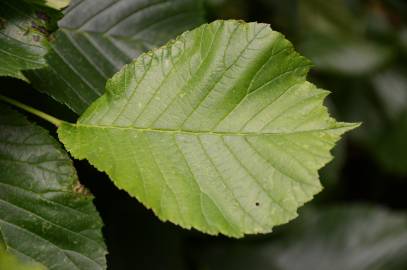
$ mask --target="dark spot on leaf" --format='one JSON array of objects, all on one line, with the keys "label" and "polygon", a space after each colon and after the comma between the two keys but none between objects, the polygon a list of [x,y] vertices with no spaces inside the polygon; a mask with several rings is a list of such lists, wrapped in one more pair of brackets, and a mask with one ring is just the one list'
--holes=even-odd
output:
[{"label": "dark spot on leaf", "polygon": [[45,27],[40,26],[38,30],[42,33],[46,35],[48,35],[49,32],[48,31]]},{"label": "dark spot on leaf", "polygon": [[40,36],[36,35],[32,35],[34,36],[32,38],[34,42],[39,42],[40,40]]},{"label": "dark spot on leaf", "polygon": [[91,194],[87,189],[86,187],[82,185],[78,180],[77,183],[74,185],[73,190],[76,194],[77,193],[87,196],[91,195]]},{"label": "dark spot on leaf", "polygon": [[48,37],[48,41],[50,42],[54,42],[55,40],[55,39],[54,35],[50,34]]},{"label": "dark spot on leaf", "polygon": [[35,22],[34,21],[31,23],[31,27],[36,30],[45,35],[48,35],[49,33],[45,27],[39,25]]},{"label": "dark spot on leaf", "polygon": [[37,18],[38,18],[44,21],[48,21],[50,18],[47,14],[41,11],[37,11],[36,14]]},{"label": "dark spot on leaf", "polygon": [[260,206],[260,203],[258,202],[255,203],[256,206]]}]

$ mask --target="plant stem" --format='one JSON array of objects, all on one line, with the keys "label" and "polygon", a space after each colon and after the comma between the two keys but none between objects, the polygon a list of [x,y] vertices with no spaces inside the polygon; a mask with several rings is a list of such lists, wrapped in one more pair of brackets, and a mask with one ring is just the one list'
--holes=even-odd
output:
[{"label": "plant stem", "polygon": [[11,98],[5,97],[7,96],[0,95],[0,100],[10,104],[28,112],[41,118],[53,124],[57,127],[59,127],[64,121],[47,114],[32,107],[24,104],[18,101]]}]

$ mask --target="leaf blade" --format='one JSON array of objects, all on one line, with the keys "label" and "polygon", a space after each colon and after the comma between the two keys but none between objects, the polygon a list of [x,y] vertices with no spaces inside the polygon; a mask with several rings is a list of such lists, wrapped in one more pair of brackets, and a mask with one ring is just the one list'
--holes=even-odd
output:
[{"label": "leaf blade", "polygon": [[2,107],[0,121],[3,126],[0,133],[0,203],[2,210],[0,214],[0,232],[2,236],[0,244],[22,259],[38,262],[52,269],[105,269],[105,257],[106,251],[100,229],[102,225],[101,221],[92,203],[93,196],[83,192],[70,159],[53,138],[49,136],[45,130],[30,123],[20,115],[13,111]]},{"label": "leaf blade", "polygon": [[45,270],[45,269],[42,265],[34,264],[27,264],[18,260],[16,257],[0,248],[0,268],[3,269],[24,270]]},{"label": "leaf blade", "polygon": [[0,76],[9,76],[27,80],[22,73],[23,70],[36,69],[46,66],[45,56],[48,51],[48,37],[53,17],[57,14],[47,9],[32,5],[23,1],[18,0],[16,1],[1,2],[0,17]]},{"label": "leaf blade", "polygon": [[[292,223],[279,230],[278,237],[237,243],[211,243],[197,247],[194,253],[197,261],[201,267],[212,270],[223,269],[235,269],[239,270],[251,268],[256,270],[265,269],[280,269],[284,270],[313,269],[317,270],[331,268],[336,270],[349,268],[357,270],[382,269],[400,270],[405,268],[407,262],[405,258],[407,239],[407,222],[405,214],[370,205],[357,204],[355,205],[341,205],[326,207],[309,208],[304,210],[300,217]],[[333,266],[332,261],[338,260]]]},{"label": "leaf blade", "polygon": [[171,1],[135,1],[129,0],[97,2],[89,0],[76,0],[71,3],[59,25],[60,29],[56,34],[50,53],[46,57],[49,67],[44,69],[26,73],[26,75],[37,89],[50,95],[58,101],[65,104],[75,112],[80,114],[97,98],[102,95],[106,80],[121,68],[143,52],[161,45],[182,32],[203,22],[203,7],[202,1],[185,1],[181,0]]},{"label": "leaf blade", "polygon": [[56,9],[62,9],[68,6],[70,1],[68,0],[25,0],[26,2],[30,2],[36,4],[50,7]]},{"label": "leaf blade", "polygon": [[186,228],[192,227],[211,234],[223,233],[230,236],[239,237],[249,233],[270,232],[273,226],[285,223],[297,216],[296,209],[308,201],[321,190],[317,171],[331,159],[329,151],[344,132],[353,128],[355,124],[339,123],[330,117],[322,103],[327,93],[304,80],[310,63],[292,49],[292,45],[278,33],[271,30],[268,25],[233,21],[217,21],[185,33],[162,48],[143,54],[107,82],[106,93],[91,105],[75,124],[63,124],[58,130],[60,139],[72,155],[80,159],[86,158],[98,169],[106,172],[118,186],[137,198],[147,207],[152,209],[163,220],[169,220]]}]

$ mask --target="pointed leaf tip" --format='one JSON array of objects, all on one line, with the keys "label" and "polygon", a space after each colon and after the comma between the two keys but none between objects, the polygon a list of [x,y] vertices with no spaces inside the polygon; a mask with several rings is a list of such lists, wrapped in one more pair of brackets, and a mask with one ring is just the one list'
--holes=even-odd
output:
[{"label": "pointed leaf tip", "polygon": [[239,22],[230,20],[206,24],[182,35],[165,46],[143,54],[116,74],[107,84],[106,93],[92,104],[75,124],[64,124],[58,130],[59,137],[74,157],[88,160],[98,169],[107,173],[118,187],[125,190],[155,212],[163,220],[168,220],[185,228],[194,228],[210,234],[221,234],[238,237],[249,234],[270,232],[274,226],[286,223],[296,216],[297,208],[313,198],[321,189],[317,171],[331,159],[330,151],[342,133],[356,127],[358,124],[338,123],[332,119],[323,105],[326,92],[307,82],[305,78],[310,66],[310,61],[295,52],[291,43],[265,24]]}]

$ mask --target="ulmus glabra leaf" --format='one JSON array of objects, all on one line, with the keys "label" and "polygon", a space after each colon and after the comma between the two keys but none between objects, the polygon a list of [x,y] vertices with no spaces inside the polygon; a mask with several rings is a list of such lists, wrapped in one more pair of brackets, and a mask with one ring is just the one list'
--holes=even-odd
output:
[{"label": "ulmus glabra leaf", "polygon": [[143,54],[107,81],[105,93],[90,106],[75,124],[63,123],[58,130],[59,137],[74,157],[87,160],[98,169],[107,173],[118,187],[125,190],[155,212],[160,219],[168,220],[185,228],[194,228],[210,234],[221,234],[237,237],[249,234],[270,232],[274,226],[286,223],[298,215],[296,210],[322,189],[317,171],[332,159],[330,151],[343,133],[358,125],[338,122],[330,117],[322,102],[328,93],[305,80],[311,62],[296,52],[290,42],[279,33],[271,30],[268,24],[251,23],[229,20],[206,24],[184,34],[162,47]]}]

